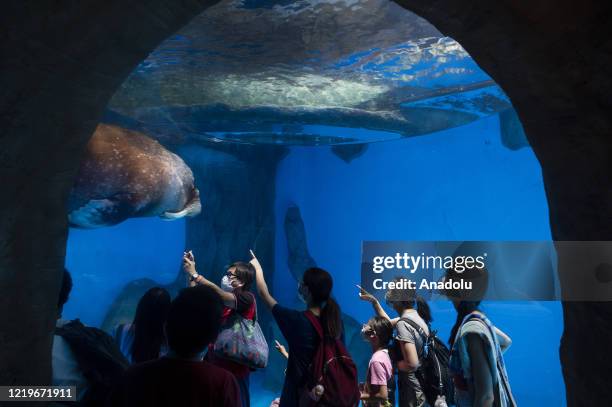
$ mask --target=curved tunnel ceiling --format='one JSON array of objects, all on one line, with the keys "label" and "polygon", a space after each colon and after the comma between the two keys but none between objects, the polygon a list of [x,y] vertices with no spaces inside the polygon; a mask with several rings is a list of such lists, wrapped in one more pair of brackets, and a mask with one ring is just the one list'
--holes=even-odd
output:
[{"label": "curved tunnel ceiling", "polygon": [[106,120],[136,124],[148,132],[166,140],[199,140],[308,145],[357,143],[420,135],[464,124],[511,107],[509,100],[501,90],[477,65],[458,43],[440,33],[425,20],[391,2],[384,0],[342,0],[320,1],[224,0],[197,17],[177,33],[165,41],[134,70],[111,100]]}]

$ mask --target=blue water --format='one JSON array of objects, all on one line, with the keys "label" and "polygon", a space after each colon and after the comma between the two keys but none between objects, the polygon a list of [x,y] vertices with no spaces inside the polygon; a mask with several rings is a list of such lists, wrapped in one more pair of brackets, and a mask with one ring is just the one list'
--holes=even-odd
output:
[{"label": "blue water", "polygon": [[[464,126],[424,136],[369,144],[364,154],[347,163],[332,153],[331,147],[293,147],[279,165],[274,183],[276,192],[274,208],[276,221],[274,295],[281,303],[294,304],[296,281],[288,270],[284,218],[286,209],[294,204],[300,207],[310,253],[318,265],[329,270],[335,278],[334,294],[344,311],[359,321],[366,321],[373,314],[369,305],[359,300],[354,284],[359,282],[361,240],[551,240],[547,206],[539,164],[530,147],[512,151],[501,145],[498,115],[493,115]],[[73,274],[75,288],[64,313],[65,318],[78,317],[90,325],[100,325],[113,300],[125,284],[137,278],[152,278],[161,285],[174,281],[180,266],[180,255],[184,247],[186,221],[166,222],[151,218],[130,220],[118,226],[96,230],[70,230],[66,263]],[[561,306],[556,302],[488,302],[483,307],[493,322],[512,337],[514,343],[505,356],[514,392],[520,406],[565,406],[563,385],[558,355],[558,348],[562,327]],[[453,307],[446,301],[432,302],[435,327],[446,340],[455,317]],[[262,374],[254,374],[251,389],[254,406],[267,406],[280,389],[262,389]]]},{"label": "blue water", "polygon": [[66,257],[66,267],[72,273],[74,289],[64,311],[64,317],[72,318],[79,317],[83,322],[96,326],[101,325],[108,309],[125,284],[138,278],[153,278],[160,284],[169,284],[176,278],[185,244],[185,220],[167,222],[156,218],[130,219],[116,226],[92,230],[70,229]]},{"label": "blue water", "polygon": [[[277,175],[276,212],[282,214],[289,205],[297,204],[300,208],[306,229],[310,253],[317,262],[342,277],[343,284],[336,284],[335,293],[343,310],[364,322],[371,314],[370,306],[358,300],[354,284],[359,280],[361,240],[551,240],[548,212],[539,164],[530,148],[511,152],[500,144],[498,118],[493,116],[462,127],[422,137],[370,144],[366,153],[348,164],[334,156],[329,149],[293,148],[291,154],[282,162]],[[490,318],[513,338],[513,345],[505,357],[519,406],[564,406],[564,390],[558,356],[558,346],[562,328],[561,305],[557,302],[526,302],[506,303],[496,302],[483,305]],[[285,235],[277,232],[275,287],[296,285],[290,274],[281,272],[287,263]],[[456,316],[449,302],[432,302],[436,328],[446,339]],[[293,290],[284,290],[278,293],[280,301],[292,302]],[[283,217],[277,217],[277,230],[282,230]]]}]

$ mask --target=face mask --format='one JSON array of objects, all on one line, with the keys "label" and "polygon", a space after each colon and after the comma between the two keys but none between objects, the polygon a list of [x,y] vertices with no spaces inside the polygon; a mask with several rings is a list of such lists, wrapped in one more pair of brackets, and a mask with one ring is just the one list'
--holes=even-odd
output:
[{"label": "face mask", "polygon": [[222,278],[221,283],[221,287],[224,291],[229,292],[233,292],[234,288],[231,283],[230,280],[230,278],[226,275],[225,274]]}]

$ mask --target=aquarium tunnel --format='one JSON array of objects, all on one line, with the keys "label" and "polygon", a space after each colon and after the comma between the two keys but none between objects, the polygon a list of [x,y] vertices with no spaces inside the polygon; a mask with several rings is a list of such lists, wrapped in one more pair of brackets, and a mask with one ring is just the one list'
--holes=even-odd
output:
[{"label": "aquarium tunnel", "polygon": [[[510,99],[457,42],[443,34],[425,20],[394,3],[381,0],[261,2],[223,1],[209,8],[157,47],[127,78],[108,105],[94,138],[115,132],[126,132],[129,145],[135,132],[160,143],[162,148],[177,155],[193,173],[201,204],[201,213],[168,221],[157,216],[132,216],[115,224],[77,218],[69,232],[65,265],[74,278],[74,289],[62,315],[111,332],[117,324],[131,321],[139,298],[151,287],[162,286],[175,295],[186,283],[180,264],[183,250],[193,250],[200,272],[218,283],[230,262],[249,259],[249,248],[258,254],[274,297],[285,306],[300,307],[296,288],[304,269],[316,265],[329,271],[335,279],[333,294],[342,308],[347,346],[364,374],[371,351],[360,336],[361,325],[373,314],[370,305],[358,299],[362,242],[399,240],[498,241],[551,241],[551,231],[540,165],[529,144]],[[520,406],[561,406],[565,404],[558,345],[562,331],[562,306],[556,301],[488,301],[483,306],[487,313],[514,341],[505,358],[515,396]],[[251,405],[267,407],[281,392],[285,360],[271,349],[269,366],[251,376]],[[447,339],[455,317],[450,301],[432,301],[433,326]],[[74,195],[89,184],[121,182],[86,166],[93,154],[87,156]],[[269,342],[283,339],[269,312],[260,304],[260,322]],[[138,165],[138,157],[130,156],[129,149],[120,153],[125,166]]]}]

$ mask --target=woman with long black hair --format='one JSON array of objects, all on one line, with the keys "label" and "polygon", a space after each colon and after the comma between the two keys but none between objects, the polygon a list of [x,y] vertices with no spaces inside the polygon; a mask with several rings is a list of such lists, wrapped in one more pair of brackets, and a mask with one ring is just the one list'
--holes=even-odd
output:
[{"label": "woman with long black hair", "polygon": [[[264,302],[270,309],[289,347],[289,355],[284,384],[280,401],[280,407],[294,407],[299,405],[299,401],[310,374],[309,367],[312,361],[320,341],[318,333],[304,311],[291,309],[278,304],[269,292],[262,268],[252,251],[252,258],[251,262],[254,266],[258,293]],[[343,339],[343,329],[340,307],[331,296],[333,280],[328,272],[320,268],[310,268],[305,271],[301,280],[298,285],[298,294],[306,306],[306,311],[314,315],[319,320],[326,336]]]},{"label": "woman with long black hair", "polygon": [[457,313],[456,321],[452,329],[449,341],[451,348],[450,368],[452,373],[455,390],[455,399],[457,407],[515,407],[516,403],[512,394],[502,353],[512,344],[510,338],[499,329],[495,327],[482,310],[480,306],[488,287],[488,273],[486,269],[471,268],[460,272],[452,269],[447,270],[445,279],[450,280],[471,282],[471,289],[446,290],[445,295],[452,301]]},{"label": "woman with long black hair", "polygon": [[170,308],[171,298],[167,290],[159,287],[153,287],[144,294],[139,301],[134,318],[132,323],[122,324],[115,329],[114,337],[117,344],[126,358],[132,363],[140,363],[158,358],[167,352],[167,342],[164,330],[164,326]]}]

